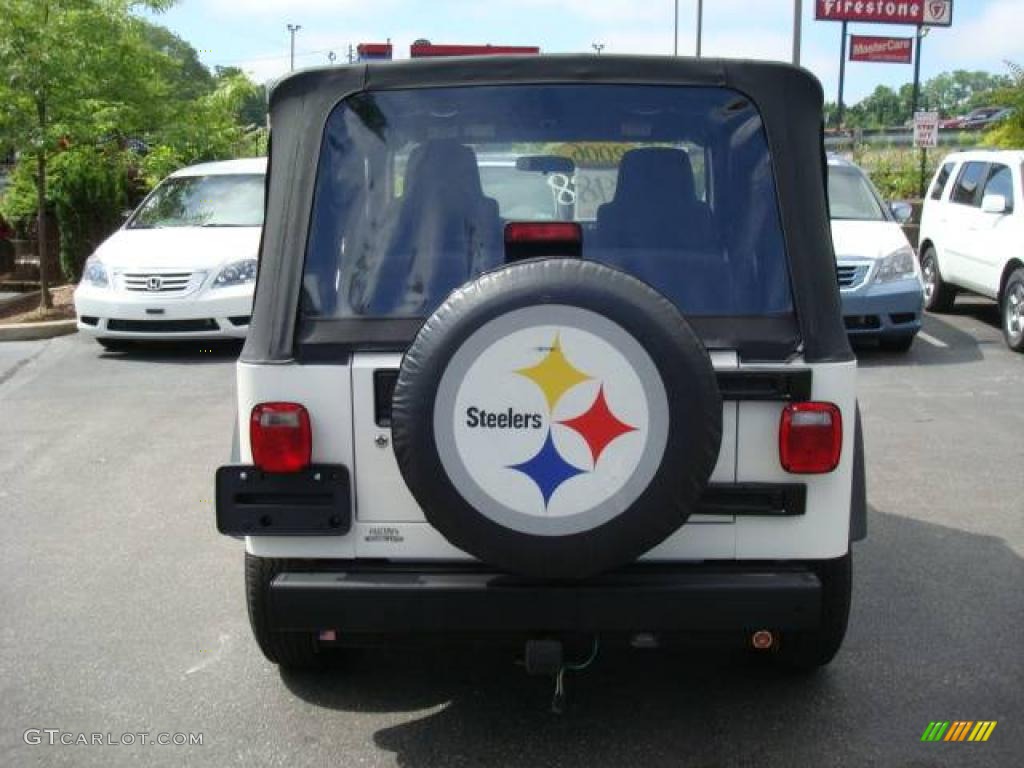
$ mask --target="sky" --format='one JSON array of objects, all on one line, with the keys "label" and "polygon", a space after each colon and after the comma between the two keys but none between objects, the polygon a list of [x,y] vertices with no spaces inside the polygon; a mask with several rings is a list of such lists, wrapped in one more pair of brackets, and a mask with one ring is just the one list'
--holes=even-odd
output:
[{"label": "sky", "polygon": [[[155,18],[196,47],[204,64],[239,66],[260,82],[273,80],[289,70],[289,24],[302,25],[296,36],[296,68],[328,65],[332,50],[338,63],[345,61],[350,44],[393,41],[396,59],[408,57],[409,44],[420,38],[447,44],[539,45],[544,53],[593,52],[592,44],[604,45],[603,54],[672,54],[675,0],[292,0],[179,0],[178,5]],[[955,0],[952,28],[932,28],[922,47],[922,81],[943,71],[962,69],[1007,73],[1006,59],[1024,65],[1024,0]],[[791,60],[794,0],[704,0],[703,51],[704,56]],[[818,76],[830,101],[837,97],[841,24],[814,20],[814,0],[803,0],[802,64]],[[896,87],[914,78],[911,64],[847,63],[844,102],[853,104],[882,84]],[[695,51],[697,0],[679,0],[679,55],[693,55]],[[850,24],[851,34],[912,36],[913,27],[875,24]]]}]

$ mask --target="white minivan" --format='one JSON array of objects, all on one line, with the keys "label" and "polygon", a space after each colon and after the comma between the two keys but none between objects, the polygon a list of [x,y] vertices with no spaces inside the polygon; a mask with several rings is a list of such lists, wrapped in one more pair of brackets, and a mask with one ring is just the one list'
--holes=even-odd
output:
[{"label": "white minivan", "polygon": [[1022,186],[1024,150],[1004,151],[988,150],[949,154],[936,173],[923,208],[920,235],[920,258],[925,287],[925,307],[930,311],[948,311],[952,306],[957,292],[962,290],[986,296],[1000,302],[1002,329],[1008,346],[1015,351],[1024,352],[1024,190]]},{"label": "white minivan", "polygon": [[74,297],[79,331],[92,335],[107,350],[122,350],[136,340],[244,338],[248,330],[264,211],[265,157],[202,164],[181,169],[162,181],[118,230],[97,248],[86,264]]}]

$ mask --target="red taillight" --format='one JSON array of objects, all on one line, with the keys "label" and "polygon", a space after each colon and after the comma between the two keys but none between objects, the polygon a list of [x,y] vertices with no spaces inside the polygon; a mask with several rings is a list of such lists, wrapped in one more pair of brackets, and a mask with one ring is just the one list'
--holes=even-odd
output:
[{"label": "red taillight", "polygon": [[511,222],[505,226],[505,241],[510,244],[527,243],[566,243],[579,244],[582,240],[582,228],[577,222]]},{"label": "red taillight", "polygon": [[842,446],[842,419],[840,409],[835,404],[819,402],[804,402],[787,405],[783,411],[780,427],[779,446],[780,461],[785,471],[796,474],[821,474],[833,471],[839,464]]},{"label": "red taillight", "polygon": [[291,403],[263,403],[253,407],[250,423],[250,440],[254,464],[262,470],[271,473],[284,473],[297,472],[309,466],[311,459],[312,437],[308,412],[302,405]]}]

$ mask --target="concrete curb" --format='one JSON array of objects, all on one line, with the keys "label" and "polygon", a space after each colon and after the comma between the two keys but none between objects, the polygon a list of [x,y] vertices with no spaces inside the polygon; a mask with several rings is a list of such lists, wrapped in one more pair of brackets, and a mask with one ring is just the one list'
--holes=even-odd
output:
[{"label": "concrete curb", "polygon": [[9,341],[23,341],[40,340],[77,333],[77,320],[72,319],[53,321],[0,325],[0,342]]}]

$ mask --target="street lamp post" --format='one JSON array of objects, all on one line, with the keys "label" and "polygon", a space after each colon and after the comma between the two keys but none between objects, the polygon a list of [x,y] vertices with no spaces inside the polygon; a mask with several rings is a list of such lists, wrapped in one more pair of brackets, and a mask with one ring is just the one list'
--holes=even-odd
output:
[{"label": "street lamp post", "polygon": [[597,55],[600,55],[604,47],[607,47],[602,43],[593,43],[592,48],[596,51]]},{"label": "street lamp post", "polygon": [[801,51],[802,7],[802,0],[794,0],[793,44],[792,63],[798,66],[800,65]]},{"label": "street lamp post", "polygon": [[299,25],[287,24],[287,29],[290,34],[290,70],[294,71],[295,65],[295,35],[302,27]]},{"label": "street lamp post", "polygon": [[696,57],[700,58],[702,54],[702,32],[703,10],[703,0],[698,0],[697,5],[697,22],[696,45]]},{"label": "street lamp post", "polygon": [[674,28],[673,51],[673,56],[678,56],[678,43],[679,11],[679,4],[678,0],[675,0],[674,5]]}]

